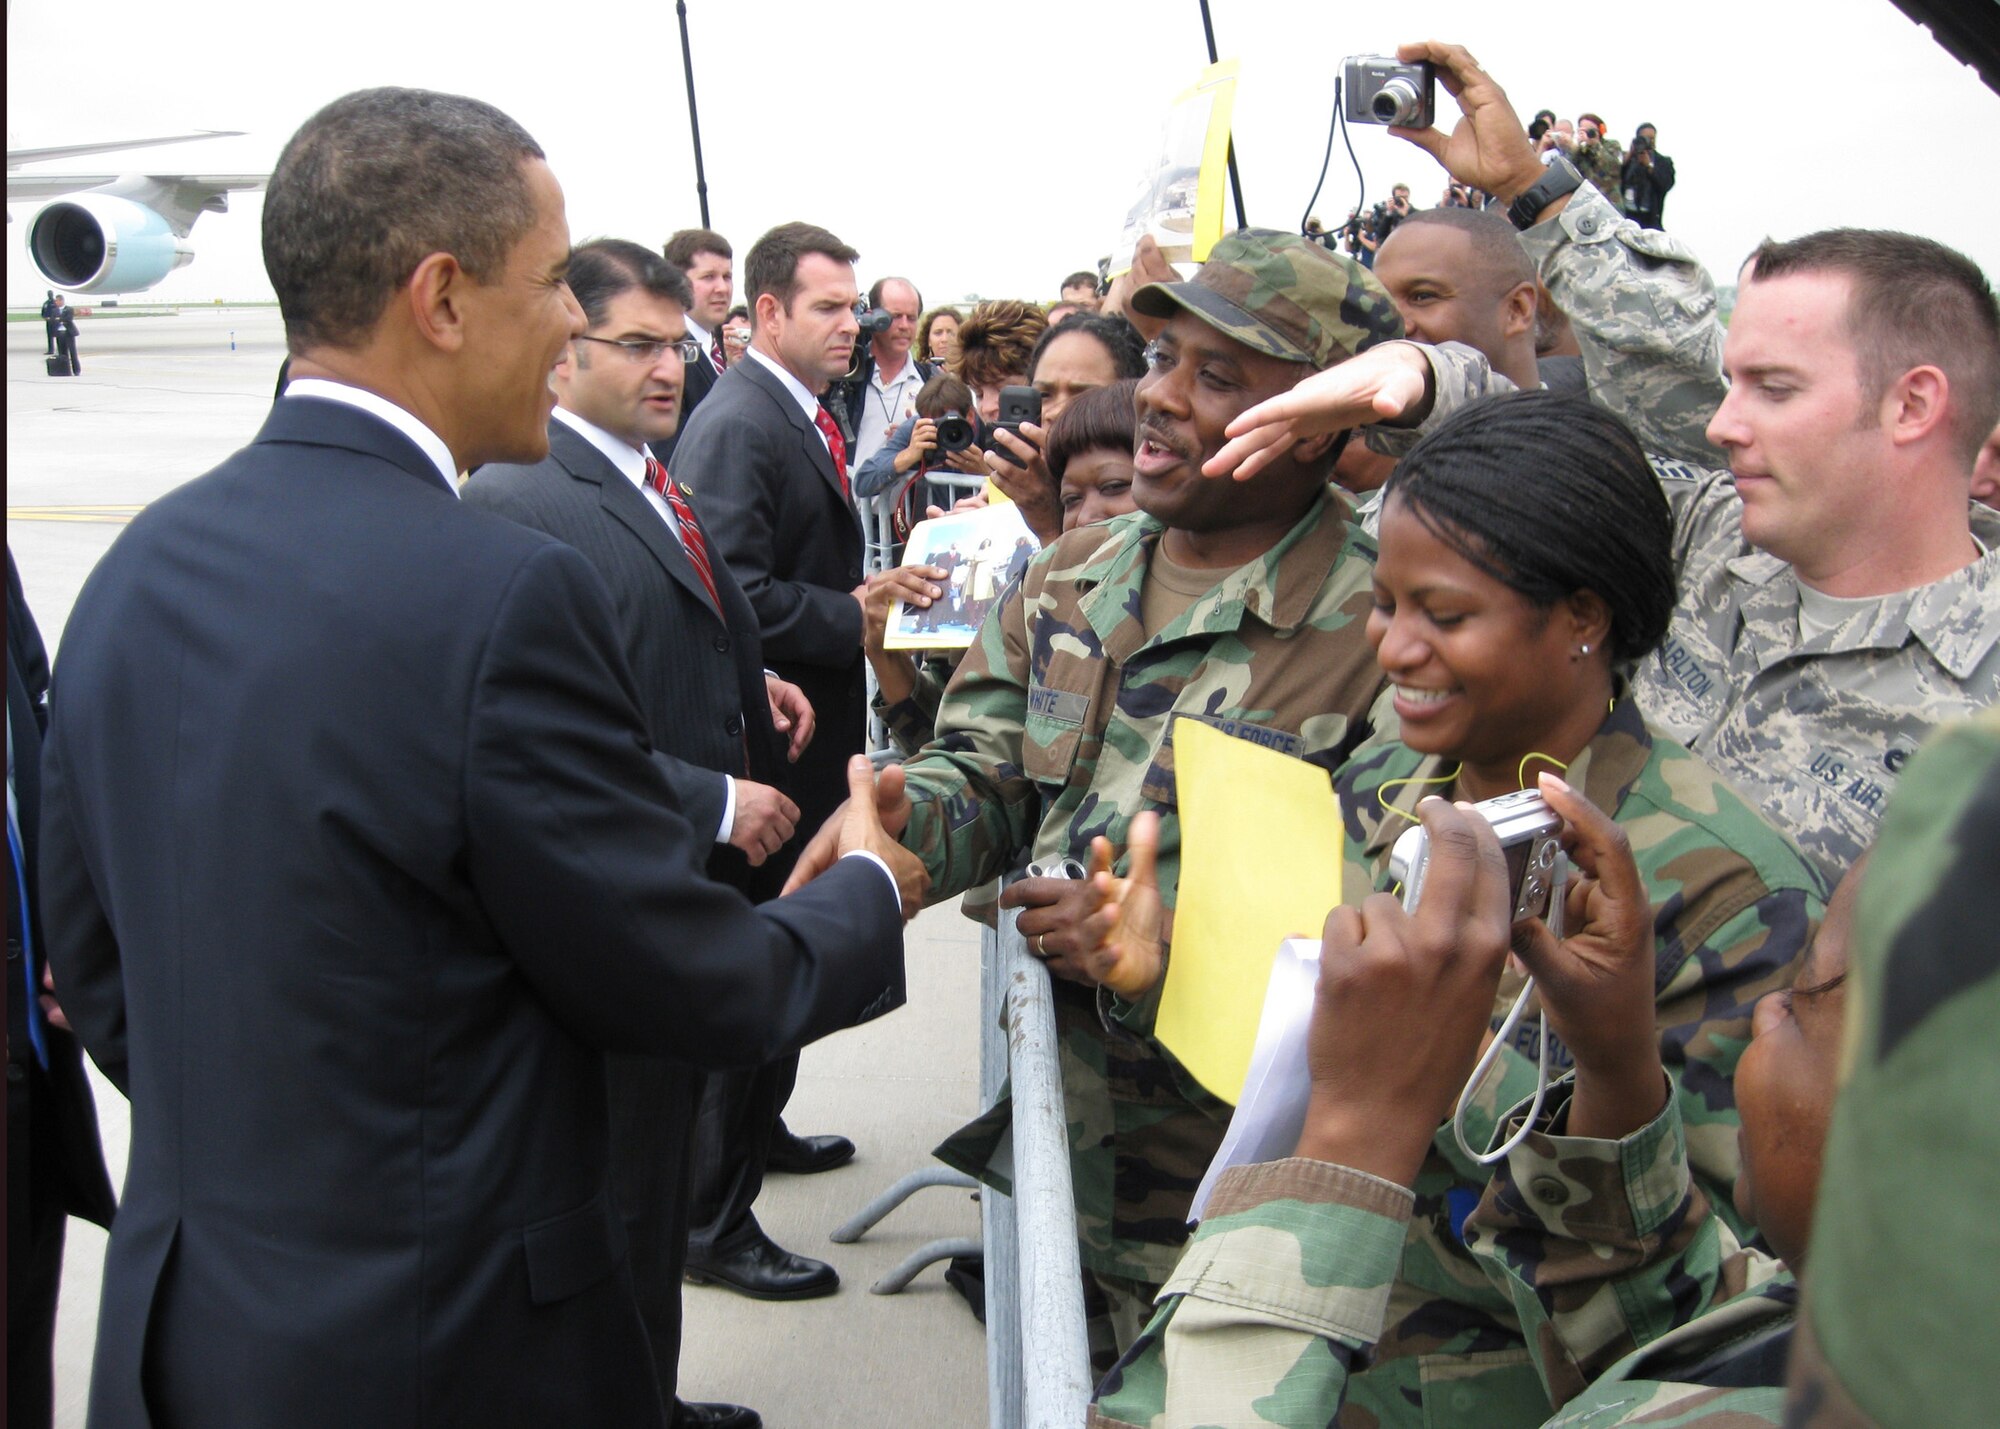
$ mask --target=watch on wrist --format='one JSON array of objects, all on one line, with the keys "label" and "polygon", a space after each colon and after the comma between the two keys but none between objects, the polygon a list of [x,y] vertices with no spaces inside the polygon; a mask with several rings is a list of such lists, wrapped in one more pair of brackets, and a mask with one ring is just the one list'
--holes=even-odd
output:
[{"label": "watch on wrist", "polygon": [[1511,203],[1508,209],[1508,218],[1518,230],[1525,231],[1534,226],[1542,210],[1552,203],[1572,193],[1584,183],[1583,177],[1568,159],[1558,156],[1548,164],[1542,177]]}]

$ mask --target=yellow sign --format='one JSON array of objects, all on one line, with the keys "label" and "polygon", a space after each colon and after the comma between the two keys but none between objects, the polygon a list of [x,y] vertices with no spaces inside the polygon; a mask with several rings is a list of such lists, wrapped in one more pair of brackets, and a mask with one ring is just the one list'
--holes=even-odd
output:
[{"label": "yellow sign", "polygon": [[1181,859],[1170,957],[1156,1022],[1156,1037],[1206,1089],[1234,1105],[1240,1097],[1255,1041],[1278,943],[1292,935],[1319,939],[1325,919],[1341,895],[1342,836],[1337,804],[1325,770],[1184,717],[1173,725],[1173,750],[1180,820]]}]

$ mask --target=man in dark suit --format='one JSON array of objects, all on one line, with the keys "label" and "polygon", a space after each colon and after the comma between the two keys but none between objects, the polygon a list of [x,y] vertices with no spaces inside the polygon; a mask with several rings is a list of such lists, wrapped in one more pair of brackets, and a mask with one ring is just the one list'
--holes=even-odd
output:
[{"label": "man in dark suit", "polygon": [[41,308],[41,317],[44,323],[47,346],[46,356],[54,356],[56,351],[58,306],[53,290],[45,290],[45,301]]},{"label": "man in dark suit", "polygon": [[[864,812],[829,898],[751,904],[702,870],[712,838],[693,829],[652,750],[603,580],[570,546],[459,502],[455,471],[546,454],[550,369],[585,324],[563,278],[570,248],[560,189],[528,134],[490,105],[422,91],[379,89],[335,100],[292,137],[270,179],[263,214],[265,260],[286,322],[293,380],[250,447],[143,511],[91,573],[67,627],[45,750],[42,879],[56,987],[87,1051],[132,1101],[132,1164],[106,1258],[91,1399],[91,1426],[664,1426],[666,1420],[609,1180],[605,1050],[670,1054],[701,1066],[759,1063],[901,1000],[899,906],[921,888]],[[877,807],[867,770],[856,761],[857,803]]]},{"label": "man in dark suit", "polygon": [[[645,449],[648,441],[670,435],[677,421],[683,370],[701,352],[686,336],[687,279],[658,253],[623,240],[598,240],[573,250],[567,279],[591,329],[571,345],[552,376],[558,404],[549,428],[550,456],[533,466],[487,465],[466,482],[465,501],[552,535],[587,556],[613,593],[620,633],[649,737],[672,775],[691,825],[713,833],[708,872],[760,902],[777,891],[759,869],[792,834],[798,809],[772,785],[791,747],[809,743],[813,715],[796,688],[765,674],[755,616],[724,564],[712,563],[691,506]],[[609,1060],[613,1180],[631,1247],[633,1275],[664,1395],[674,1395],[681,1322],[681,1278],[686,1248],[690,1158],[702,1074],[671,1058],[615,1055]],[[734,1405],[680,1404],[674,1414],[676,1429],[705,1426],[753,1429],[758,1416]],[[761,1070],[716,1073],[719,1078],[758,1078]]]},{"label": "man in dark suit", "polygon": [[8,887],[7,892],[7,1206],[8,1220],[7,1425],[46,1429],[53,1419],[52,1348],[67,1218],[73,1214],[108,1228],[115,1203],[101,1150],[93,1095],[84,1074],[80,1050],[55,1002],[44,990],[46,940],[36,882],[39,861],[40,755],[47,714],[48,662],[10,551],[7,572]]},{"label": "man in dark suit", "polygon": [[56,297],[55,330],[57,356],[66,358],[70,375],[80,375],[80,360],[77,347],[78,331],[76,312],[61,296]]},{"label": "man in dark suit", "polygon": [[[688,277],[692,298],[684,319],[688,336],[700,347],[700,353],[687,358],[678,429],[684,429],[689,417],[713,389],[728,365],[722,334],[733,299],[733,251],[725,236],[710,229],[695,228],[676,231],[664,245],[664,256]],[[654,457],[670,465],[677,434],[671,432],[648,443]]]},{"label": "man in dark suit", "polygon": [[[693,486],[711,537],[757,612],[768,664],[804,690],[818,716],[817,738],[795,766],[790,784],[806,830],[815,829],[844,797],[844,761],[865,746],[865,668],[862,654],[863,538],[847,478],[844,438],[817,395],[848,370],[856,337],[854,251],[823,228],[787,223],[762,237],[746,257],[746,285],[754,307],[752,344],[745,358],[728,369],[683,429],[676,448],[675,476]],[[763,1237],[749,1208],[762,1179],[734,1174],[760,1161],[755,1149],[719,1165],[731,1174],[725,1184],[711,1179],[705,1159],[697,1168],[689,1276],[746,1289],[741,1274],[711,1272]],[[738,1108],[718,1127],[713,1104],[704,1106],[704,1148],[712,1126],[725,1144],[743,1145],[768,1134],[771,1169],[813,1172],[843,1163],[855,1150],[846,1137],[797,1137],[778,1120],[768,1131],[758,1125],[754,1108]]]}]

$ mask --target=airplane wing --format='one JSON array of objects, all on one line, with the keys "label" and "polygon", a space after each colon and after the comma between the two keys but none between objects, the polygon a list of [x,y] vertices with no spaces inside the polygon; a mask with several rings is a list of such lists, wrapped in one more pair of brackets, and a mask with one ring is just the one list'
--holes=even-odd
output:
[{"label": "airplane wing", "polygon": [[[173,191],[201,190],[211,194],[262,189],[270,176],[258,174],[129,175],[104,174],[23,175],[10,173],[7,177],[7,201],[12,202],[55,198],[128,182],[156,186],[158,190]],[[197,211],[207,206],[196,204]]]},{"label": "airplane wing", "polygon": [[10,148],[7,153],[7,166],[10,170],[21,165],[59,159],[72,158],[221,137],[239,137],[243,131],[223,131],[201,130],[188,133],[150,138],[94,142],[31,148]]}]

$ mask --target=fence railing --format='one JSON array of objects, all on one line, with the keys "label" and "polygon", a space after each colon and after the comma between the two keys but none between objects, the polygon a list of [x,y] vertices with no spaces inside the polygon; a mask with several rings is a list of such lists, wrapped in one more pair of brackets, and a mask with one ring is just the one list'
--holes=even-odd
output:
[{"label": "fence railing", "polygon": [[[1084,1420],[1092,1384],[1082,1297],[1068,1141],[1052,993],[1047,968],[1029,954],[1017,927],[1017,910],[1003,910],[998,929],[987,928],[982,939],[980,1078],[982,1104],[991,1107],[1011,1081],[1013,1117],[1008,1143],[1012,1197],[988,1187],[981,1190],[982,1238],[933,1241],[921,1247],[870,1288],[879,1295],[900,1292],[927,1264],[976,1251],[984,1256],[989,1422],[991,1429],[1076,1429]],[[833,1233],[835,1242],[853,1242],[916,1190],[929,1185],[973,1186],[971,1179],[941,1167],[927,1167],[906,1175]]]}]

